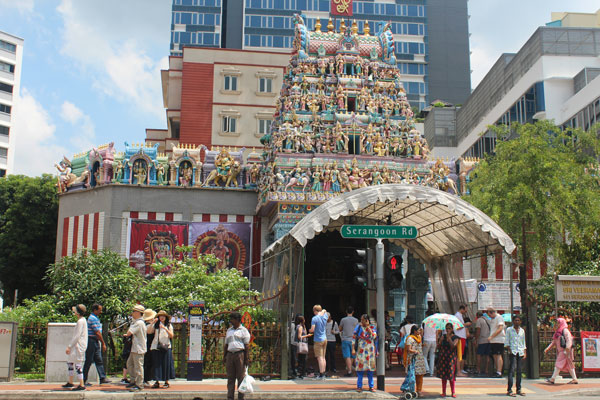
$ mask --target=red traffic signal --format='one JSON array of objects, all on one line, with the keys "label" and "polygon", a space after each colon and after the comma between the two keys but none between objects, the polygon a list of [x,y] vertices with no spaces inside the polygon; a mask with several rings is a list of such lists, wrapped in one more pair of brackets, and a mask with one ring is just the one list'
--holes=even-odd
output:
[{"label": "red traffic signal", "polygon": [[390,270],[395,271],[400,270],[403,262],[402,257],[403,256],[397,255],[391,255],[393,256],[389,256],[387,262],[388,260],[387,265]]}]

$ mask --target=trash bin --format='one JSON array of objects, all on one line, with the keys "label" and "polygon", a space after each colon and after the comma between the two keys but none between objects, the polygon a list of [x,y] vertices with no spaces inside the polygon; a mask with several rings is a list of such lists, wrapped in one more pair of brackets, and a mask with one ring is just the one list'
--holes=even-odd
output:
[{"label": "trash bin", "polygon": [[17,322],[8,322],[2,321],[0,324],[0,381],[11,381],[14,374],[17,339]]}]

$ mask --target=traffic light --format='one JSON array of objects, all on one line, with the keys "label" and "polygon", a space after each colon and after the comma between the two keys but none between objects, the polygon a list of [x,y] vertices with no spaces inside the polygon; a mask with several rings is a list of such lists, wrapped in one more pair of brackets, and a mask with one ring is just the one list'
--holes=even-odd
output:
[{"label": "traffic light", "polygon": [[353,279],[353,283],[358,286],[362,288],[367,288],[368,284],[368,249],[354,249],[351,253],[353,257],[353,271],[354,275]]},{"label": "traffic light", "polygon": [[393,289],[400,288],[402,284],[403,279],[402,270],[403,259],[401,255],[390,254],[388,253],[386,260],[386,284],[389,289]]}]

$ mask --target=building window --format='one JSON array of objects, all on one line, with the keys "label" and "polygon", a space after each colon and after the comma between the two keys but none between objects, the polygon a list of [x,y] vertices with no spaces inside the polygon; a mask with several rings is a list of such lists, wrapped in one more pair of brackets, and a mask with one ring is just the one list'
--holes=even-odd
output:
[{"label": "building window", "polygon": [[9,106],[4,104],[0,104],[0,112],[2,113],[11,114],[11,106]]},{"label": "building window", "polygon": [[9,136],[9,127],[0,125],[0,136]]},{"label": "building window", "polygon": [[272,93],[272,78],[261,77],[263,78],[259,78],[259,92],[264,93]]},{"label": "building window", "polygon": [[2,91],[8,93],[12,93],[13,91],[13,86],[5,83],[0,82],[0,91]]},{"label": "building window", "polygon": [[258,133],[262,136],[268,133],[271,122],[271,120],[269,119],[258,119]]},{"label": "building window", "polygon": [[0,147],[0,160],[6,162],[8,151],[8,150],[9,149]]},{"label": "building window", "polygon": [[226,75],[224,78],[224,90],[229,91],[237,91],[237,78],[236,76]]},{"label": "building window", "polygon": [[0,169],[0,178],[5,176],[6,174],[6,170],[2,169]]},{"label": "building window", "polygon": [[0,49],[1,49],[14,53],[16,52],[16,45],[13,44],[2,40],[0,40]]},{"label": "building window", "polygon": [[236,133],[237,118],[232,116],[223,116],[222,119],[222,131],[226,133]]},{"label": "building window", "polygon": [[2,71],[10,73],[14,73],[14,65],[4,62],[0,61],[0,71]]}]

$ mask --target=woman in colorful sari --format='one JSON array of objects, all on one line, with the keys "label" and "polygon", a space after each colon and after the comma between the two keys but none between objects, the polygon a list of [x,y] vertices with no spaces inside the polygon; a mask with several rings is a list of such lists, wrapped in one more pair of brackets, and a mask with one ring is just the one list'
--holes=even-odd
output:
[{"label": "woman in colorful sari", "polygon": [[411,328],[410,333],[405,342],[404,357],[404,364],[406,366],[406,377],[401,387],[402,392],[417,392],[418,396],[422,397],[423,377],[426,371],[425,361],[422,350],[422,330],[423,329],[414,324]]},{"label": "woman in colorful sari", "polygon": [[449,381],[453,399],[456,397],[455,389],[455,385],[457,361],[457,348],[459,341],[460,343],[458,336],[454,334],[452,322],[445,325],[445,334],[440,335],[438,338],[439,359],[436,364],[437,375],[442,381],[442,392],[441,397],[446,397],[446,392],[447,382]]},{"label": "woman in colorful sari", "polygon": [[369,391],[375,392],[373,376],[376,369],[376,356],[375,343],[377,336],[376,328],[371,325],[368,314],[363,314],[359,325],[355,328],[353,337],[352,350],[352,355],[356,357],[355,364],[355,368],[357,375],[357,393],[362,391],[364,372],[367,372]]},{"label": "woman in colorful sari", "polygon": [[[547,382],[554,384],[561,371],[564,372],[569,372],[572,378],[569,384],[578,384],[577,378],[573,361],[574,359],[573,338],[568,328],[568,324],[564,318],[558,318],[555,323],[556,329],[551,343],[544,351],[546,354],[552,347],[556,347],[556,359],[554,372],[551,378],[547,379]],[[564,338],[563,342],[565,346],[564,348],[561,344],[561,337]]]}]

